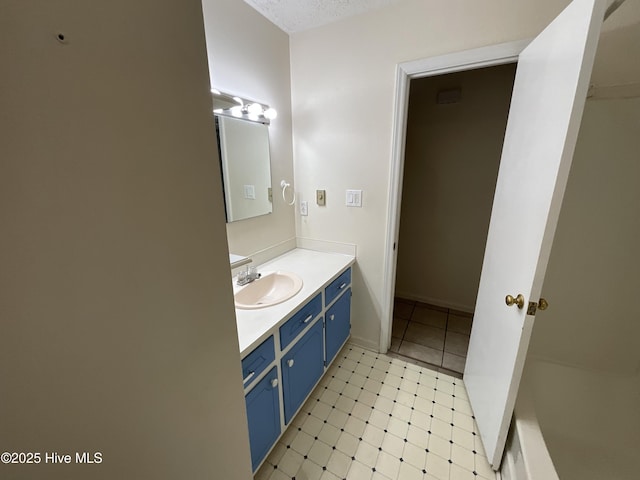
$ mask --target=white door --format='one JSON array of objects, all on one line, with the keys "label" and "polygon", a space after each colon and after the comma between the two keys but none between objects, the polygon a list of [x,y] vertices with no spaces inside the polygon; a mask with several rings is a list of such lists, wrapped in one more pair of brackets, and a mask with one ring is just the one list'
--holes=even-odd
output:
[{"label": "white door", "polygon": [[[535,39],[520,53],[494,200],[464,377],[470,400],[488,458],[495,470],[499,467],[518,389],[535,316],[526,314],[529,302],[538,303],[583,111],[597,43],[606,5],[604,0],[575,0]],[[505,305],[506,294],[524,296],[524,308]]]}]

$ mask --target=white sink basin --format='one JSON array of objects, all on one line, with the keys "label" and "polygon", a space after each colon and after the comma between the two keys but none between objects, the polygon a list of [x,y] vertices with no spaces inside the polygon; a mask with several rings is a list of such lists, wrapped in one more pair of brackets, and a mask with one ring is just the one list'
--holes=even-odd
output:
[{"label": "white sink basin", "polygon": [[302,279],[294,273],[281,271],[277,271],[264,274],[258,279],[246,285],[234,294],[236,308],[243,309],[258,309],[267,307],[281,303],[291,298],[301,290],[303,283]]}]

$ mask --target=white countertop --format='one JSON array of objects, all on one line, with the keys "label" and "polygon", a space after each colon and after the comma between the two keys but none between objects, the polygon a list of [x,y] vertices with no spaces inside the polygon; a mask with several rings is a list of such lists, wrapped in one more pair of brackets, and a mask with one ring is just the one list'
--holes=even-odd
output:
[{"label": "white countertop", "polygon": [[[335,278],[346,268],[355,262],[355,256],[322,252],[297,248],[259,266],[258,273],[265,274],[277,270],[293,272],[300,276],[303,281],[303,286],[299,293],[282,303],[261,309],[249,310],[236,309],[237,330],[241,355],[243,357],[249,353],[271,334],[276,332],[278,327],[295,311],[320,291],[324,285]],[[234,277],[234,295],[241,287],[236,286]]]}]

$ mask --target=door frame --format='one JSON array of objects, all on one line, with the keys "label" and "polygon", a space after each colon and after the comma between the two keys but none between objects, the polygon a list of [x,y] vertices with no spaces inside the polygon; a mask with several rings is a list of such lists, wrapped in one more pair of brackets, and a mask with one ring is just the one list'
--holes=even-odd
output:
[{"label": "door frame", "polygon": [[404,171],[407,119],[409,103],[409,86],[411,80],[420,78],[507,64],[517,62],[521,52],[532,40],[526,39],[446,54],[398,64],[396,68],[396,80],[393,123],[392,154],[389,179],[389,200],[388,205],[384,265],[383,270],[384,280],[383,297],[385,301],[382,319],[379,350],[383,353],[387,352],[391,342],[391,329],[393,318],[393,312],[397,262],[397,244],[399,235],[402,186]]}]

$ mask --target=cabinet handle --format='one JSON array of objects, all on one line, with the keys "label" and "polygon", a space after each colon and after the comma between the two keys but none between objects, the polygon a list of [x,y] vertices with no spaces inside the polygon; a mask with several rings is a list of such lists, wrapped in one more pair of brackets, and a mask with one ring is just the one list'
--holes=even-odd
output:
[{"label": "cabinet handle", "polygon": [[333,314],[330,315],[330,320],[333,321],[335,317],[335,315]]},{"label": "cabinet handle", "polygon": [[347,285],[347,283],[342,283],[339,288],[340,290],[346,287]]},{"label": "cabinet handle", "polygon": [[287,362],[288,367],[293,367],[294,365],[294,359],[289,359]]},{"label": "cabinet handle", "polygon": [[303,322],[305,324],[309,323],[313,318],[313,314],[310,314],[308,317],[307,316]]},{"label": "cabinet handle", "polygon": [[278,380],[279,379],[275,378],[271,380],[271,384],[272,388],[276,388],[278,385]]},{"label": "cabinet handle", "polygon": [[255,371],[251,371],[243,380],[243,384],[245,384],[255,375]]}]

